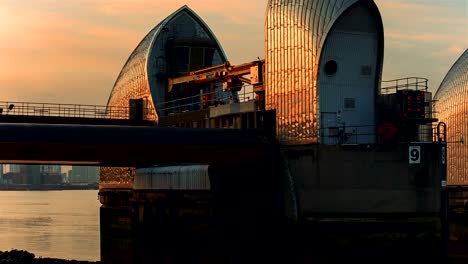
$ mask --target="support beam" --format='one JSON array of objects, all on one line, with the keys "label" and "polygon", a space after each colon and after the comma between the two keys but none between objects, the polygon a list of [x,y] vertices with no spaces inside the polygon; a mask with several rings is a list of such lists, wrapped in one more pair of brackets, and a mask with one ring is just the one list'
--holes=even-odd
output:
[{"label": "support beam", "polygon": [[233,165],[248,161],[254,162],[263,159],[272,153],[272,147],[258,131],[250,130],[224,129],[200,129],[178,128],[146,127],[96,126],[60,125],[10,124],[0,124],[0,163],[13,164],[73,164],[109,166],[129,166],[136,167],[157,164],[187,163],[198,164],[216,164]]}]

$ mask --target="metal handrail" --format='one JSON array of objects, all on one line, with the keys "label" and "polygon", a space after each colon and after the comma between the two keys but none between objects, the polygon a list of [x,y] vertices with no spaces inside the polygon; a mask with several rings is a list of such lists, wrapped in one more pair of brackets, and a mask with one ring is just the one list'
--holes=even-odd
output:
[{"label": "metal handrail", "polygon": [[68,117],[91,118],[114,119],[128,119],[129,107],[108,106],[92,105],[65,104],[49,103],[21,102],[13,101],[0,101],[0,115],[19,116],[57,117]]},{"label": "metal handrail", "polygon": [[[378,125],[352,125],[352,126],[340,124],[341,125],[322,127],[318,128],[319,134],[321,138],[334,138],[339,140],[340,136],[349,136],[349,138],[343,142],[349,143],[353,143],[353,139],[357,141],[357,136],[378,136],[377,131]],[[419,140],[423,140],[423,142],[438,142],[437,131],[437,124],[433,124],[431,125],[427,125],[426,129],[420,129],[416,135]],[[341,129],[343,134],[339,134],[327,135],[325,132],[330,129]],[[354,133],[345,132],[350,130],[354,130]],[[403,141],[399,143],[411,143],[409,142],[403,142]]]},{"label": "metal handrail", "polygon": [[[32,102],[5,101],[0,101],[0,115],[17,116],[55,117],[93,118],[100,119],[129,119],[130,107],[111,106],[76,104],[42,103]],[[207,101],[207,107],[226,104],[239,103],[255,99],[255,93],[252,85],[244,85],[239,87],[241,91],[233,95],[224,96],[216,98],[216,94],[226,94],[217,92],[206,93],[159,103],[156,106],[157,111],[163,111],[167,114],[184,112],[188,109],[194,109],[196,105],[202,110],[202,96],[209,96],[211,99]],[[151,119],[151,111],[146,110],[146,119]],[[252,87],[252,92],[245,92],[248,87]],[[192,101],[187,103],[187,101]]]},{"label": "metal handrail", "polygon": [[[186,112],[197,110],[205,108],[214,107],[221,105],[237,103],[246,102],[246,101],[255,100],[255,93],[252,85],[244,85],[235,88],[240,88],[241,92],[237,92],[237,94],[233,95],[229,95],[216,98],[216,95],[223,93],[219,92],[202,93],[195,95],[163,102],[156,104],[156,108],[158,112],[165,112],[166,114]],[[203,107],[202,97],[204,96],[210,98],[206,103],[206,107]],[[252,91],[246,92],[246,88],[249,88],[252,87]]]},{"label": "metal handrail", "polygon": [[[382,85],[381,89],[382,93],[387,94],[401,90],[414,90],[423,91],[427,92],[428,87],[427,82],[428,84],[428,80],[427,78],[417,77],[405,77],[407,78],[393,79],[395,80],[382,81]],[[387,86],[383,86],[387,84],[391,84]]]}]

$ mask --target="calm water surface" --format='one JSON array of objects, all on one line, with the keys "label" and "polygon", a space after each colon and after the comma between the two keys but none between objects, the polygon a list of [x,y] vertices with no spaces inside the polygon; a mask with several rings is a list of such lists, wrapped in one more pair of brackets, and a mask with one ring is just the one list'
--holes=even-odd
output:
[{"label": "calm water surface", "polygon": [[98,190],[79,190],[77,191],[0,191],[0,251],[15,249],[27,250],[39,256],[46,257],[95,261],[100,259],[99,209],[100,204],[97,198]]}]

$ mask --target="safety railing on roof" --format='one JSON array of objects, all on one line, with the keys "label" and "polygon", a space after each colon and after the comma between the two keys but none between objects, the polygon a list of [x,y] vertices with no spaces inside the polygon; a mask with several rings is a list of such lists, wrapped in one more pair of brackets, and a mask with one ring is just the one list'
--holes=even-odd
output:
[{"label": "safety railing on roof", "polygon": [[436,125],[428,124],[426,125],[420,125],[417,130],[409,133],[409,131],[399,131],[404,128],[394,127],[381,127],[373,125],[347,126],[342,125],[340,126],[333,126],[321,127],[319,130],[322,143],[335,144],[363,144],[360,142],[372,141],[371,139],[377,139],[379,138],[384,141],[389,140],[395,140],[400,143],[421,142],[434,142],[438,141],[436,130]]},{"label": "safety railing on roof", "polygon": [[[0,101],[0,115],[17,116],[55,117],[90,118],[115,119],[129,119],[130,107],[107,106],[93,105],[67,104],[26,102],[6,101]],[[221,105],[237,103],[255,100],[255,94],[251,85],[241,86],[241,92],[231,94],[224,92],[201,93],[201,94],[160,103],[156,105],[157,111],[166,115],[198,110],[211,107],[215,107]],[[153,112],[147,109],[145,118],[150,120],[147,116]]]},{"label": "safety railing on roof", "polygon": [[156,108],[159,113],[164,113],[167,115],[195,111],[212,107],[216,107],[220,105],[232,104],[237,103],[245,102],[255,100],[255,93],[253,89],[252,85],[246,85],[241,87],[242,88],[239,92],[230,94],[226,92],[219,92],[201,93],[196,95],[163,102],[156,104]]},{"label": "safety railing on roof", "polygon": [[19,102],[0,101],[0,115],[21,116],[55,117],[91,118],[114,119],[128,119],[129,107],[114,107],[94,105],[63,104],[47,103]]},{"label": "safety railing on roof", "polygon": [[390,94],[395,93],[400,90],[417,90],[427,92],[428,86],[427,87],[428,79],[419,77],[405,77],[407,78],[403,78],[392,80],[386,81],[382,81],[381,90],[382,94]]},{"label": "safety railing on roof", "polygon": [[401,131],[404,128],[393,126],[395,127],[388,127],[372,125],[360,125],[352,126],[342,125],[322,127],[320,129],[320,134],[321,142],[327,144],[362,144],[361,142],[377,140],[380,136],[382,142],[395,140],[400,143],[423,142],[437,142],[441,141],[440,137],[440,133],[438,133],[438,124],[427,124],[425,125],[420,125],[416,130],[408,131],[409,130]]}]

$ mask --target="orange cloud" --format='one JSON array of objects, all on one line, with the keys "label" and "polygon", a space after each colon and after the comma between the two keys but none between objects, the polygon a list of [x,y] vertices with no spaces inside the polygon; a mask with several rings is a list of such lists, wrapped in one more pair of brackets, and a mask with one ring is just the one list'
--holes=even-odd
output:
[{"label": "orange cloud", "polygon": [[459,56],[464,52],[464,49],[462,47],[458,46],[450,46],[446,48],[445,49],[434,52],[432,54],[433,57],[442,58],[450,57]]},{"label": "orange cloud", "polygon": [[[259,56],[263,57],[263,15],[267,0],[252,1],[246,13],[246,5],[237,1],[221,3],[216,0],[173,0],[169,1],[155,0],[99,0],[57,1],[52,6],[49,0],[33,0],[25,4],[21,2],[13,2],[0,5],[0,49],[2,56],[0,63],[0,96],[18,100],[76,102],[95,104],[105,104],[110,90],[123,65],[132,51],[150,29],[162,19],[186,3],[199,14],[210,26],[218,37],[232,61],[242,62]],[[259,33],[245,38],[246,31]],[[246,45],[250,49],[246,53]]]}]

